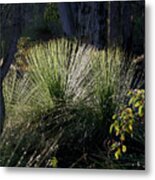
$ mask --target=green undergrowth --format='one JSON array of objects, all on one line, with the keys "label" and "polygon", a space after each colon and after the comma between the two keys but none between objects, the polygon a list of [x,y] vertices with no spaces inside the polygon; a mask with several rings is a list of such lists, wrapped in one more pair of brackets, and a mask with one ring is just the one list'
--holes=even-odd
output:
[{"label": "green undergrowth", "polygon": [[[107,142],[109,138],[109,128],[112,122],[112,116],[120,108],[120,104],[125,103],[125,98],[127,93],[130,88],[133,78],[135,65],[131,60],[126,58],[125,54],[119,49],[111,49],[99,51],[93,47],[74,41],[60,39],[38,44],[26,50],[25,58],[28,66],[25,70],[19,68],[18,71],[22,71],[23,76],[19,77],[16,70],[11,70],[6,78],[3,86],[5,98],[6,110],[6,121],[4,131],[0,138],[0,166],[53,167],[89,168],[120,168],[123,160],[116,161],[109,153]],[[133,161],[129,158],[133,154],[128,154],[125,167],[132,168]],[[22,56],[19,56],[22,62]],[[138,159],[141,156],[137,155]]]}]

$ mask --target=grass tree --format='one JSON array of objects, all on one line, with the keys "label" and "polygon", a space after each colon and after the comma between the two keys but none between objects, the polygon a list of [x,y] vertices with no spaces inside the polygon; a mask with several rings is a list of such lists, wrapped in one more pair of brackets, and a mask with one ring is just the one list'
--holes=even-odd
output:
[{"label": "grass tree", "polygon": [[[104,150],[106,160],[106,151],[102,146],[104,142],[109,136],[109,129],[113,113],[116,111],[120,104],[124,102],[126,93],[130,87],[134,74],[134,64],[129,60],[131,63],[127,64],[124,53],[118,49],[103,51],[99,51],[93,47],[75,41],[71,41],[63,39],[59,39],[39,44],[30,48],[25,56],[28,66],[22,78],[17,78],[15,71],[10,72],[4,82],[4,94],[6,102],[6,109],[7,113],[5,130],[1,138],[0,152],[4,155],[1,159],[1,164],[11,166],[50,166],[51,159],[58,157],[58,163],[60,167],[81,167],[87,166],[92,166],[95,162],[95,166],[98,167],[97,162],[94,158]],[[70,157],[70,153],[74,153],[74,155]],[[27,145],[23,142],[27,142]]]}]

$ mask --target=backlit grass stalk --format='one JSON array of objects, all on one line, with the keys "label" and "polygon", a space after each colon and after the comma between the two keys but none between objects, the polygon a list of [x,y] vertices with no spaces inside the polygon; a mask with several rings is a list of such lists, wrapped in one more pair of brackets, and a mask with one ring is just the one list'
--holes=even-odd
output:
[{"label": "backlit grass stalk", "polygon": [[[69,145],[67,151],[69,154],[72,146],[83,154],[82,145],[88,146],[91,141],[93,148],[96,144],[103,144],[103,141],[108,137],[109,125],[111,117],[120,103],[124,101],[124,96],[130,87],[133,76],[134,66],[132,63],[125,67],[125,54],[119,49],[104,51],[99,51],[85,44],[81,45],[77,42],[63,39],[51,41],[37,45],[29,49],[26,57],[28,64],[28,71],[24,73],[24,78],[17,78],[16,72],[10,72],[4,83],[4,92],[6,101],[7,119],[7,128],[3,134],[3,141],[1,144],[0,151],[7,156],[1,161],[4,166],[11,157],[9,164],[15,164],[19,166],[27,165],[28,166],[42,166],[52,153],[53,156],[57,151],[57,145],[61,151],[64,144]],[[28,147],[27,152],[31,152],[30,156],[23,154],[20,150],[23,145],[23,142],[28,143]],[[56,147],[51,153],[46,146],[50,141]],[[45,150],[46,158],[39,154]],[[14,146],[13,142],[19,142],[21,137],[23,137],[21,141]],[[54,141],[54,137],[60,137],[58,141]],[[68,160],[63,156],[64,162]],[[26,128],[28,124],[31,130]],[[16,152],[12,157],[12,152]],[[12,137],[15,141],[11,141]],[[73,162],[67,165],[70,166]],[[7,145],[5,141],[9,143]],[[93,153],[95,151],[91,149]]]}]

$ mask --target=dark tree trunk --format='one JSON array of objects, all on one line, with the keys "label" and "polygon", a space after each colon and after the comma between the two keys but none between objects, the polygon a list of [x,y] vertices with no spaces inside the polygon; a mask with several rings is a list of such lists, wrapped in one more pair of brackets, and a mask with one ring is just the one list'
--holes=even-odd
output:
[{"label": "dark tree trunk", "polygon": [[112,1],[113,2],[109,2],[109,7],[108,9],[109,13],[108,11],[109,16],[108,31],[108,45],[113,47],[115,46],[119,46],[121,43],[122,36],[121,31],[121,3],[117,1],[116,2]]},{"label": "dark tree trunk", "polygon": [[13,32],[11,32],[13,37],[12,36],[12,41],[10,43],[10,47],[8,51],[8,53],[4,59],[3,62],[2,66],[0,68],[0,134],[2,133],[4,124],[5,116],[5,108],[3,92],[3,81],[9,70],[11,64],[12,64],[14,57],[14,55],[16,51],[16,47],[18,39],[21,33],[21,12],[21,5],[19,4],[14,4],[16,5],[12,5],[13,17],[13,25],[12,23],[13,28]]},{"label": "dark tree trunk", "polygon": [[107,4],[103,2],[77,2],[75,3],[60,3],[58,4],[58,8],[61,20],[64,33],[69,37],[73,37],[73,36],[77,37],[85,42],[95,45],[98,48],[104,48],[107,43],[107,10],[106,6]]},{"label": "dark tree trunk", "polygon": [[58,3],[58,7],[59,13],[61,19],[62,25],[65,35],[68,35],[66,36],[71,37],[75,35],[74,19],[71,8],[71,3]]},{"label": "dark tree trunk", "polygon": [[4,99],[2,87],[2,82],[0,82],[0,133],[2,133],[3,129],[5,114],[5,110]]},{"label": "dark tree trunk", "polygon": [[122,2],[123,7],[122,8],[122,9],[123,25],[122,23],[123,30],[122,28],[123,34],[123,48],[126,52],[130,54],[132,50],[133,38],[132,40],[133,36],[133,22],[132,7],[132,2],[128,1],[130,2]]}]

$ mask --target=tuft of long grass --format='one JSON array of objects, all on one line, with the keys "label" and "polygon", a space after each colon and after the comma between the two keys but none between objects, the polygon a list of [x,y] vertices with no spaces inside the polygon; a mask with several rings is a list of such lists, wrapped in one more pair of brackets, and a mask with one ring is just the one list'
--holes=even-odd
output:
[{"label": "tuft of long grass", "polygon": [[[130,88],[134,73],[134,65],[125,55],[120,49],[113,49],[99,51],[94,48],[78,42],[61,39],[51,41],[37,45],[29,49],[26,57],[28,64],[28,71],[24,73],[23,78],[18,78],[15,71],[9,74],[4,83],[4,91],[6,103],[7,119],[6,124],[6,128],[1,138],[0,150],[4,157],[0,159],[0,164],[7,166],[33,166],[37,167],[44,166],[49,166],[48,162],[55,155],[58,159],[58,167],[98,167],[97,163],[93,162],[94,157],[96,158],[95,154],[99,153],[100,148],[106,155],[106,150],[103,146],[104,142],[108,137],[109,126],[111,122],[111,117],[116,109],[119,107],[119,103],[125,101],[125,94]],[[104,163],[103,166],[113,167],[110,160],[108,164]]]},{"label": "tuft of long grass", "polygon": [[68,98],[73,98],[71,99],[75,100],[79,98],[77,97],[84,96],[85,93],[83,85],[84,84],[89,73],[91,69],[91,65],[89,51],[92,50],[85,45],[79,46],[78,43],[74,43],[63,39],[58,41],[51,41],[47,44],[41,44],[33,48],[29,51],[28,59],[31,77],[34,83],[36,83],[42,91],[48,94],[43,97],[50,97],[54,101],[60,99],[60,100]]},{"label": "tuft of long grass", "polygon": [[94,101],[96,101],[97,106],[98,110],[102,111],[103,118],[105,118],[107,122],[108,120],[108,115],[110,119],[111,117],[111,113],[115,111],[115,108],[120,106],[119,105],[125,100],[124,98],[127,92],[131,87],[131,83],[133,79],[133,75],[135,68],[134,62],[133,64],[131,60],[132,59],[126,59],[126,55],[120,49],[116,48],[117,49],[109,49],[106,51],[97,51],[92,53],[92,57],[95,59],[95,63],[93,65],[94,77],[95,81],[94,82]]}]

